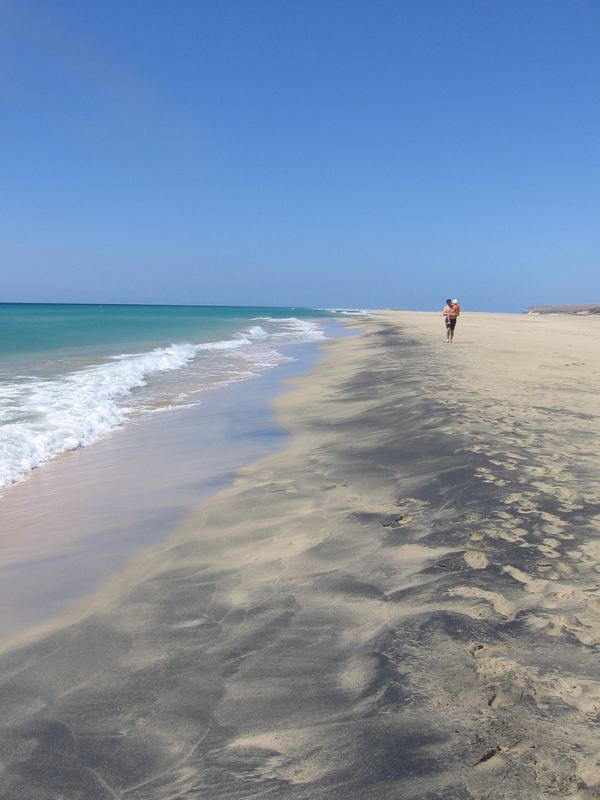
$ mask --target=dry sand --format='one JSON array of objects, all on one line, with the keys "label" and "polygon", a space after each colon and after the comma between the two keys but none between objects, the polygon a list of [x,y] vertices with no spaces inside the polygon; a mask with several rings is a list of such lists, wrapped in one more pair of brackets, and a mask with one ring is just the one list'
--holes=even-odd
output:
[{"label": "dry sand", "polygon": [[441,315],[391,312],[357,325],[358,336],[329,344],[319,367],[276,402],[281,423],[294,435],[288,449],[241,471],[234,485],[196,509],[163,545],[138,558],[70,616],[18,644],[7,644],[0,659],[2,800],[147,800],[260,798],[302,800],[520,799],[600,797],[600,566],[599,319],[462,314],[452,346],[445,343]]}]

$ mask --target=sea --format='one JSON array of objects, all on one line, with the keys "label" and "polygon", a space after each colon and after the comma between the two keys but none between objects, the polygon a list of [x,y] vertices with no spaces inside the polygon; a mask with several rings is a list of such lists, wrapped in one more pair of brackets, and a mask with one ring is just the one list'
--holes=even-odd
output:
[{"label": "sea", "polygon": [[310,370],[326,340],[350,334],[341,321],[366,312],[349,309],[110,305],[0,304],[0,608],[0,644],[74,610],[141,551],[163,544],[187,514],[210,495],[234,479],[238,469],[283,447],[287,436],[274,417],[270,399],[289,388],[288,381]]},{"label": "sea", "polygon": [[5,304],[0,305],[0,492],[62,453],[91,445],[110,432],[142,414],[159,413],[202,402],[203,391],[252,378],[292,358],[289,345],[326,339],[324,322],[343,312],[294,308],[107,305]]}]

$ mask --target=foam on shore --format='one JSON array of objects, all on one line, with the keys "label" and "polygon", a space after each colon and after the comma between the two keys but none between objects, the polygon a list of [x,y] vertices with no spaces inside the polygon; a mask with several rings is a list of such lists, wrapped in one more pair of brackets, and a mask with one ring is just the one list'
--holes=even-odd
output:
[{"label": "foam on shore", "polygon": [[[151,410],[179,407],[187,403],[189,396],[204,390],[253,377],[289,359],[280,346],[325,339],[323,329],[315,322],[304,319],[263,317],[263,325],[251,325],[229,339],[198,343],[182,342],[140,353],[122,353],[100,363],[84,367],[55,379],[43,379],[27,376],[0,384],[0,490],[26,477],[34,469],[62,453],[91,445],[135,415]],[[165,373],[181,373],[177,378],[165,379]]]}]

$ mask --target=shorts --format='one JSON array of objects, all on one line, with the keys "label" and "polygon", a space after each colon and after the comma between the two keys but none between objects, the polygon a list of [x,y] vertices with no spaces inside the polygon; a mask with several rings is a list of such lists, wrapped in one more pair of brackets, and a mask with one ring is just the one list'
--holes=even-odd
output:
[{"label": "shorts", "polygon": [[456,325],[457,319],[457,317],[452,317],[450,318],[446,318],[446,327],[450,329],[452,331],[454,331]]}]

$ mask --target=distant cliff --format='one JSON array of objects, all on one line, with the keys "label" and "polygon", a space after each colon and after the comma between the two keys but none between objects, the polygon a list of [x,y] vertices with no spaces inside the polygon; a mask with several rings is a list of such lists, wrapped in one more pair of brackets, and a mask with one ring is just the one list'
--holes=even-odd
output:
[{"label": "distant cliff", "polygon": [[600,315],[600,304],[564,304],[562,305],[541,305],[529,306],[525,313],[532,314],[564,314],[587,315]]}]

